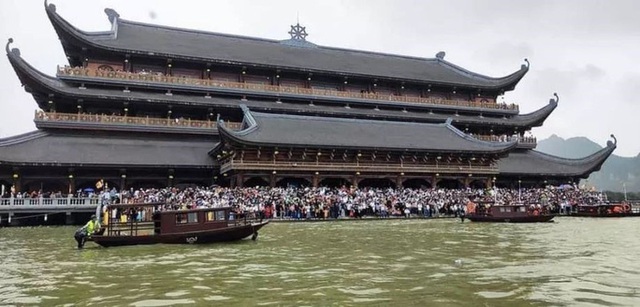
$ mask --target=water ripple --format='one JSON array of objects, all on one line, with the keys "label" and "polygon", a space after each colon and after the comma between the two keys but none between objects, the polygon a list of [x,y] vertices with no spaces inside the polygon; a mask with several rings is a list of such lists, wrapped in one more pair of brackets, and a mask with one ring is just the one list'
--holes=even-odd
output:
[{"label": "water ripple", "polygon": [[83,251],[75,250],[72,239],[73,227],[0,228],[0,305],[51,305],[166,306],[183,304],[252,306],[385,305],[412,306],[438,305],[447,306],[495,306],[546,305],[587,306],[640,305],[640,264],[635,258],[640,252],[640,241],[634,236],[640,229],[637,219],[600,219],[558,218],[556,223],[530,225],[461,223],[453,220],[398,220],[362,222],[274,224],[266,227],[258,240],[212,245],[177,246],[163,245],[105,249],[90,245]]}]

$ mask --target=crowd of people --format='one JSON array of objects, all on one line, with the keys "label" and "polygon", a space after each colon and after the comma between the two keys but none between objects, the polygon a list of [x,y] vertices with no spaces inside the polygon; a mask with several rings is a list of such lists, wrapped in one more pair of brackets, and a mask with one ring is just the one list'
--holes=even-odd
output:
[{"label": "crowd of people", "polygon": [[214,186],[212,187],[192,187],[182,188],[172,187],[160,189],[132,189],[121,191],[111,188],[100,191],[80,190],[74,195],[66,195],[60,192],[49,193],[37,192],[12,194],[6,196],[20,198],[37,198],[96,197],[102,199],[103,203],[163,203],[166,209],[187,209],[205,207],[232,207],[239,213],[249,212],[259,214],[266,218],[294,219],[337,218],[372,216],[380,217],[399,216],[418,216],[431,217],[455,215],[470,202],[504,204],[522,203],[527,204],[539,204],[552,212],[566,213],[579,204],[595,204],[606,201],[606,196],[600,192],[581,189],[573,186],[513,189],[500,188],[492,189],[415,189],[403,188],[399,189],[387,188],[332,188],[322,187],[318,188],[276,187],[227,188]]},{"label": "crowd of people", "polygon": [[606,196],[599,192],[568,187],[558,188],[554,187],[523,189],[403,189],[381,188],[298,188],[294,187],[282,188],[257,187],[253,188],[195,187],[181,189],[173,187],[161,189],[132,189],[120,192],[114,189],[101,192],[92,197],[101,197],[105,203],[163,203],[165,209],[185,209],[215,207],[232,207],[238,213],[247,213],[260,214],[263,218],[298,219],[355,218],[367,216],[380,217],[401,216],[406,217],[419,216],[423,217],[456,216],[470,202],[488,202],[498,204],[511,204],[515,203],[538,204],[552,212],[567,213],[577,204],[595,204],[605,201]]}]

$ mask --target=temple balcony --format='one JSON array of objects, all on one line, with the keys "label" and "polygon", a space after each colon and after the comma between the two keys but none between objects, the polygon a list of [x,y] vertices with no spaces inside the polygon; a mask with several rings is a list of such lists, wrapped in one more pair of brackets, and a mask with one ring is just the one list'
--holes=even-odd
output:
[{"label": "temple balcony", "polygon": [[427,98],[415,96],[403,96],[391,94],[365,93],[284,86],[255,83],[245,83],[222,80],[191,78],[187,77],[167,76],[161,73],[134,73],[130,72],[101,70],[79,67],[58,67],[56,76],[78,81],[90,79],[101,80],[111,80],[115,82],[138,82],[146,84],[171,85],[179,87],[184,86],[214,92],[219,92],[247,94],[267,94],[279,97],[311,97],[345,101],[365,102],[378,101],[385,103],[404,103],[440,106],[444,107],[449,106],[462,108],[481,109],[508,111],[517,113],[520,109],[517,104],[505,104],[490,102],[477,102],[465,100],[449,100],[437,98]]},{"label": "temple balcony", "polygon": [[427,173],[446,174],[498,174],[498,169],[496,165],[473,165],[421,164],[417,164],[397,163],[393,164],[377,163],[340,163],[316,162],[310,161],[306,162],[278,161],[243,161],[230,159],[221,163],[220,172],[225,173],[231,171],[245,170],[250,171],[293,171],[316,172],[343,172],[347,171],[352,172],[373,173],[392,173],[423,174]]},{"label": "temple balcony", "polygon": [[[110,115],[89,114],[81,113],[64,113],[36,111],[34,119],[37,128],[41,129],[52,128],[64,128],[94,130],[121,131],[152,132],[187,134],[194,134],[217,135],[218,131],[216,121],[208,121],[184,119],[142,117]],[[232,129],[240,129],[242,123],[236,122],[225,122],[226,126]]]},{"label": "temple balcony", "polygon": [[511,136],[505,135],[470,135],[477,139],[490,142],[509,142],[515,139],[518,143],[516,148],[530,149],[534,149],[537,145],[537,138],[535,137]]}]

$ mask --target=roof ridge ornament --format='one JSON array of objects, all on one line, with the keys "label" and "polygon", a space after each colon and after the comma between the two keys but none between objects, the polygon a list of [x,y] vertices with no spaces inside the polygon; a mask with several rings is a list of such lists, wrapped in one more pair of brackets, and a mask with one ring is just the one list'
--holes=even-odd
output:
[{"label": "roof ridge ornament", "polygon": [[110,23],[113,24],[120,16],[118,12],[111,8],[105,8],[104,11],[107,16]]},{"label": "roof ridge ornament", "polygon": [[436,54],[436,58],[440,60],[444,60],[445,55],[446,55],[445,51],[440,51]]},{"label": "roof ridge ornament", "polygon": [[521,65],[521,69],[523,70],[531,68],[530,67],[530,63],[528,59],[526,57],[524,60],[526,63],[526,65],[524,64]]},{"label": "roof ridge ornament", "polygon": [[11,53],[15,54],[16,56],[20,56],[20,50],[17,48],[10,49],[10,45],[14,42],[13,38],[9,38],[5,47],[7,54],[8,55]]},{"label": "roof ridge ornament", "polygon": [[557,93],[553,93],[553,97],[554,95],[555,99],[551,98],[549,101],[549,104],[558,104],[559,100],[559,95],[558,97]]},{"label": "roof ridge ornament", "polygon": [[291,25],[291,30],[287,33],[291,35],[291,39],[296,40],[302,41],[306,41],[306,36],[307,38],[308,34],[306,31],[306,27],[301,26],[299,22],[295,25]]},{"label": "roof ridge ornament", "polygon": [[616,146],[617,144],[617,139],[614,134],[612,134],[609,136],[613,139],[613,143],[610,139],[607,143],[608,148],[609,147]]},{"label": "roof ridge ornament", "polygon": [[50,5],[47,0],[44,1],[45,9],[49,9],[52,12],[56,12],[56,8],[55,4],[51,3]]}]

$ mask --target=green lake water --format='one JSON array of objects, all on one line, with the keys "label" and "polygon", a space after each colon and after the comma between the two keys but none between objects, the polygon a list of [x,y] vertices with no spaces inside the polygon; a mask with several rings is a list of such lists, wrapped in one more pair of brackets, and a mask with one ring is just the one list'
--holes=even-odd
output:
[{"label": "green lake water", "polygon": [[272,223],[261,230],[258,240],[208,245],[165,245],[103,248],[89,242],[84,250],[76,250],[73,238],[74,227],[0,228],[0,305],[77,306],[168,306],[184,304],[203,306],[580,306],[640,306],[640,218],[596,219],[559,217],[555,223],[535,224],[481,224],[450,219],[428,220],[402,220],[310,223]]}]

